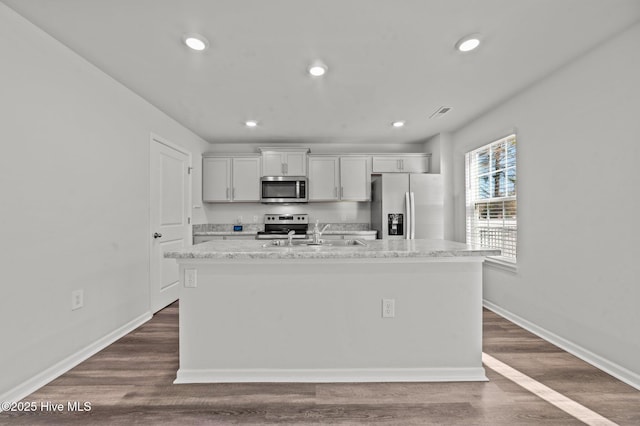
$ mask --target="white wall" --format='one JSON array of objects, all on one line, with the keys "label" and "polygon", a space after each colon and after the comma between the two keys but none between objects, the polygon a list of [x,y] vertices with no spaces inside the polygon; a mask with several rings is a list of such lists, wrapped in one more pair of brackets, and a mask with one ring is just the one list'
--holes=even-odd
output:
[{"label": "white wall", "polygon": [[640,36],[640,25],[636,25],[453,134],[456,213],[456,238],[464,241],[464,153],[517,129],[518,149],[518,268],[516,274],[485,266],[485,298],[496,305],[590,352],[594,359],[600,357],[640,387],[640,230],[635,224],[640,207],[640,167],[640,50],[637,46]]},{"label": "white wall", "polygon": [[454,180],[453,169],[453,141],[451,133],[445,132],[436,135],[428,139],[424,144],[424,152],[431,153],[430,168],[430,173],[438,173],[442,175],[444,188],[444,239],[453,240],[455,227],[454,214],[455,205],[453,195],[453,184]]},{"label": "white wall", "polygon": [[[149,144],[151,132],[186,148],[194,154],[194,204],[200,203],[200,154],[208,147],[206,143],[0,3],[0,105],[2,152],[0,159],[1,217],[3,289],[0,299],[0,323],[4,324],[0,354],[0,396],[125,324],[149,313]],[[71,312],[71,291],[84,288],[84,308]],[[195,221],[206,222],[203,212],[196,212]]]}]

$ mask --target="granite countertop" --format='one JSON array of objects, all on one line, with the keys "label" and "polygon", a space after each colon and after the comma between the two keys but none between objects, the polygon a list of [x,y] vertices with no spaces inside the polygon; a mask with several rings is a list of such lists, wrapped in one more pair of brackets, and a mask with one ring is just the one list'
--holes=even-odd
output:
[{"label": "granite countertop", "polygon": [[165,258],[188,259],[216,259],[220,260],[247,259],[332,259],[385,258],[431,258],[454,257],[494,256],[501,254],[499,250],[473,247],[463,243],[444,240],[376,240],[366,241],[366,246],[310,246],[300,245],[291,247],[287,246],[265,246],[265,241],[228,240],[224,241],[212,241],[196,245],[177,251],[169,251],[164,254]]},{"label": "granite countertop", "polygon": [[[243,225],[243,231],[233,231],[233,224],[202,224],[200,225],[193,225],[193,236],[219,236],[242,235],[256,235],[258,231],[264,231],[264,225],[260,224],[247,224]],[[369,229],[369,224],[354,223],[336,224],[332,223],[328,229],[322,234],[329,235],[376,235],[377,231]],[[307,233],[308,235],[312,234],[312,226],[311,226]]]},{"label": "granite countertop", "polygon": [[[255,236],[258,232],[254,230],[252,231],[231,231],[194,231],[192,236],[219,236],[242,235],[251,235]],[[377,231],[373,230],[363,231],[333,230],[335,231],[327,230],[321,234],[326,235],[360,235],[364,236],[369,235],[377,235]],[[307,235],[312,235],[313,231],[307,231]]]}]

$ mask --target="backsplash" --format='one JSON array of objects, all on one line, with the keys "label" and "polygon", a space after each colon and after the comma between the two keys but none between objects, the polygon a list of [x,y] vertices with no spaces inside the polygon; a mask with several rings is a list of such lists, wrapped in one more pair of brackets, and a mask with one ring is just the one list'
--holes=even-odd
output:
[{"label": "backsplash", "polygon": [[269,205],[258,203],[203,203],[202,207],[206,215],[207,222],[211,224],[239,224],[246,225],[263,224],[265,214],[291,214],[304,213],[309,215],[309,223],[313,224],[317,220],[324,223],[370,223],[370,203],[366,202],[318,202],[314,203],[287,205]]},{"label": "backsplash", "polygon": [[[194,234],[201,232],[233,232],[233,227],[237,224],[193,224],[192,229]],[[243,228],[243,232],[258,232],[264,230],[264,224],[242,224]]]}]

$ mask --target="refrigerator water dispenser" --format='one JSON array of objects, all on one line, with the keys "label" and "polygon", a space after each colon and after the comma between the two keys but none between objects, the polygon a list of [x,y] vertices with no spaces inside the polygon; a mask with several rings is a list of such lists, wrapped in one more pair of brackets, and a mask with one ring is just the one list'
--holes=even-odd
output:
[{"label": "refrigerator water dispenser", "polygon": [[404,235],[404,230],[403,213],[389,213],[388,216],[388,235]]}]

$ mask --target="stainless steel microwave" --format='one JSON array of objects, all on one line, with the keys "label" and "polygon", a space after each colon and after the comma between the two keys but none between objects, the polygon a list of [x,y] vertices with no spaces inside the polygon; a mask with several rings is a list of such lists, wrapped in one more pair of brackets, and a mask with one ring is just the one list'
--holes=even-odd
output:
[{"label": "stainless steel microwave", "polygon": [[270,176],[261,178],[261,203],[306,203],[308,200],[308,179],[303,176]]}]

